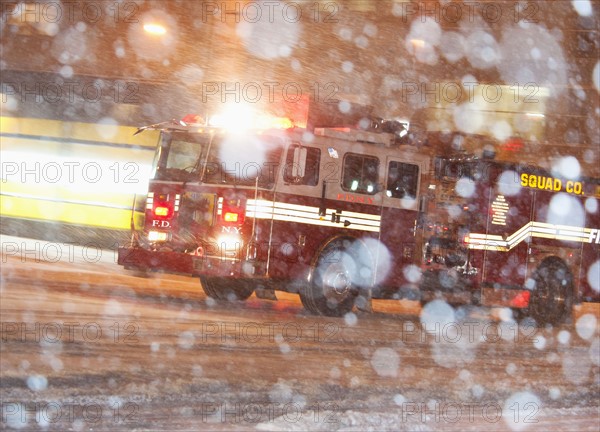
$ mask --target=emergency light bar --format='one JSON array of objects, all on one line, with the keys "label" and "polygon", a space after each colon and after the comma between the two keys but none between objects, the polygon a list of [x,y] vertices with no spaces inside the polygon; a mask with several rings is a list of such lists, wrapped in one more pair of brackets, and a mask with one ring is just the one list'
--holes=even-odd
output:
[{"label": "emergency light bar", "polygon": [[[281,129],[289,129],[294,127],[294,123],[290,118],[274,116],[267,114],[256,113],[254,109],[244,105],[236,105],[227,108],[222,112],[211,116],[208,120],[208,126],[227,129],[233,132],[239,131],[250,130]],[[193,115],[188,115],[183,119],[191,117]]]},{"label": "emergency light bar", "polygon": [[232,131],[245,130],[285,129],[289,129],[294,127],[294,123],[291,119],[284,117],[276,117],[267,115],[253,118],[245,118],[241,121],[222,115],[214,115],[208,121],[209,126],[227,129]]}]

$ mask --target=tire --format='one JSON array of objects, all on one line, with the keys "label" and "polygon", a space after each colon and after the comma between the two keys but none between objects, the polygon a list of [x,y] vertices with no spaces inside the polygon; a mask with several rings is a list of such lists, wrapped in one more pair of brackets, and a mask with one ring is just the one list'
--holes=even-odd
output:
[{"label": "tire", "polygon": [[220,301],[243,301],[249,298],[254,293],[254,287],[250,281],[243,279],[212,277],[201,276],[200,279],[203,290],[207,296]]},{"label": "tire", "polygon": [[551,324],[553,325],[562,323],[570,316],[573,302],[573,275],[563,260],[557,257],[549,257],[544,259],[535,272],[533,276],[535,283],[534,291],[532,291],[528,309],[528,313],[540,325]]},{"label": "tire", "polygon": [[310,282],[306,283],[300,290],[300,298],[303,305],[306,309],[315,314],[327,316],[342,316],[351,311],[354,305],[355,300],[359,292],[357,260],[352,251],[350,240],[335,240],[323,249],[314,265]]}]

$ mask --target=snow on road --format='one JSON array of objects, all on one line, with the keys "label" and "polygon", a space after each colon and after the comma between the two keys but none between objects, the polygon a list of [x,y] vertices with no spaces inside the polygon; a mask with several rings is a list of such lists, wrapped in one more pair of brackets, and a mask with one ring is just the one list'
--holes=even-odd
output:
[{"label": "snow on road", "polygon": [[496,311],[473,307],[456,308],[431,302],[425,309],[411,302],[378,301],[374,305],[374,313],[354,312],[342,318],[315,317],[306,312],[295,295],[278,293],[278,303],[252,297],[246,303],[222,304],[206,298],[197,279],[170,275],[137,276],[115,265],[113,251],[100,250],[100,259],[82,255],[83,249],[72,247],[72,258],[52,259],[51,246],[39,241],[39,257],[30,241],[3,236],[1,284],[1,348],[2,428],[20,430],[180,430],[346,431],[509,430],[516,431],[597,430],[599,418],[600,346],[598,339],[598,305],[585,304],[574,311],[573,321],[557,328],[538,328],[525,322],[500,321]]}]

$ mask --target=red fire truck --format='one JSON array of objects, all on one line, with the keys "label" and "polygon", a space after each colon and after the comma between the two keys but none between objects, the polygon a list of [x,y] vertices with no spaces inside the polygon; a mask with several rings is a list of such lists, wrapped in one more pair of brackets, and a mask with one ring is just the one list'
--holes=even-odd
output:
[{"label": "red fire truck", "polygon": [[288,128],[235,131],[180,122],[150,126],[162,132],[147,196],[143,230],[133,232],[131,244],[118,250],[118,262],[127,268],[198,275],[206,295],[218,300],[245,300],[255,292],[258,297],[274,299],[276,290],[298,293],[305,308],[318,315],[341,316],[356,307],[367,309],[371,298],[428,300],[440,298],[454,304],[472,303],[521,309],[541,323],[557,323],[567,318],[574,303],[599,300],[600,242],[599,179],[565,178],[537,167],[448,153],[422,139],[406,139],[412,135],[394,128]]}]

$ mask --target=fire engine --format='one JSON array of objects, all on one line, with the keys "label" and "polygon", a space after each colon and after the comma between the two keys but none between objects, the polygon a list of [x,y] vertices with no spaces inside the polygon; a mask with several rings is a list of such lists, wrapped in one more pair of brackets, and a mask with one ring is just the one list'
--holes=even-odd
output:
[{"label": "fire engine", "polygon": [[[118,249],[118,263],[128,269],[181,273],[199,277],[206,295],[217,300],[245,300],[254,293],[257,297],[276,300],[275,290],[298,293],[304,307],[316,315],[341,316],[355,308],[369,310],[370,299],[410,299],[424,302],[439,298],[451,303],[507,307],[527,313],[539,323],[559,323],[567,318],[575,302],[599,300],[600,242],[599,179],[580,177],[568,178],[532,165],[496,161],[491,153],[477,157],[443,151],[395,123],[385,122],[363,128],[298,128],[279,118],[276,128],[264,124],[259,130],[234,129],[181,122],[168,122],[139,129],[159,129],[161,134],[145,205],[145,222],[142,230],[133,230],[131,243]],[[454,133],[453,140],[466,138]]]}]

